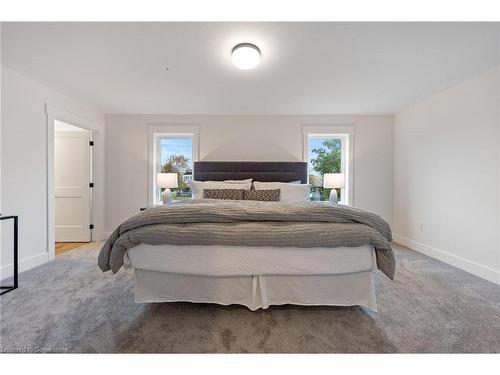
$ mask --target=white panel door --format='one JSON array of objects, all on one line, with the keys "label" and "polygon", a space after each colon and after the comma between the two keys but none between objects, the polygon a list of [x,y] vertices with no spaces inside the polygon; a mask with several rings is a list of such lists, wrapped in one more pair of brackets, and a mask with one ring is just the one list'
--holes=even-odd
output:
[{"label": "white panel door", "polygon": [[91,232],[90,228],[91,220],[91,197],[89,184],[91,175],[90,131],[56,131],[54,145],[55,149],[54,160],[55,224],[55,242],[91,242]]}]

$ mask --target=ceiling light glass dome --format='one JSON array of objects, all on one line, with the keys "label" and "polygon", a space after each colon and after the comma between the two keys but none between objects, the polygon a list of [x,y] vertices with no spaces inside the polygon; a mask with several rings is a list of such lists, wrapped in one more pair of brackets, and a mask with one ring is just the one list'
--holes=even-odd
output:
[{"label": "ceiling light glass dome", "polygon": [[232,51],[232,61],[234,65],[240,69],[246,70],[253,69],[259,65],[261,60],[261,54],[259,48],[253,44],[247,43],[242,43],[235,46]]}]

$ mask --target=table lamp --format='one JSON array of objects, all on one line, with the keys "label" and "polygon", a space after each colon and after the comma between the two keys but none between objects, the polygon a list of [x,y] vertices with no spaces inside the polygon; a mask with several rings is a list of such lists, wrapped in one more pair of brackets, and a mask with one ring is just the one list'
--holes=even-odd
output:
[{"label": "table lamp", "polygon": [[178,188],[178,177],[177,173],[157,173],[157,177],[156,184],[157,182],[157,187],[161,188],[165,188],[163,195],[163,204],[170,204],[172,201],[172,197],[171,188]]},{"label": "table lamp", "polygon": [[338,203],[338,199],[337,188],[341,188],[345,187],[345,173],[326,173],[323,177],[323,187],[332,189],[330,193],[329,201],[332,203]]}]

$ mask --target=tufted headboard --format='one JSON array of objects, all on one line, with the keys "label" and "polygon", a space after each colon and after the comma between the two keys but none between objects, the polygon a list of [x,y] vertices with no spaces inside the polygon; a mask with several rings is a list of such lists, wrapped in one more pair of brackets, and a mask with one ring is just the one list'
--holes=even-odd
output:
[{"label": "tufted headboard", "polygon": [[194,163],[194,172],[193,179],[197,181],[211,181],[238,180],[252,178],[257,181],[268,182],[282,182],[301,181],[301,183],[307,183],[307,162],[264,162],[234,161],[200,161]]}]

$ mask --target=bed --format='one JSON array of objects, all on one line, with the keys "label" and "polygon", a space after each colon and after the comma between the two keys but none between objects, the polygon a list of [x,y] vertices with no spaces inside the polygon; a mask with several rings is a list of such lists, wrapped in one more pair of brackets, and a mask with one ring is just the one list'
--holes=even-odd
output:
[{"label": "bed", "polygon": [[[347,306],[358,305],[377,311],[374,277],[374,272],[381,270],[390,278],[394,278],[395,262],[390,245],[391,233],[388,224],[375,214],[345,206],[314,202],[301,203],[224,201],[195,199],[185,203],[150,208],[127,220],[114,231],[99,254],[99,267],[103,270],[117,272],[122,266],[134,271],[135,301],[139,303],[187,301],[196,303],[239,304],[254,310],[280,304]],[[307,181],[307,164],[298,162],[197,162],[194,166],[194,181],[219,181],[252,179],[256,181],[290,183]]]}]

